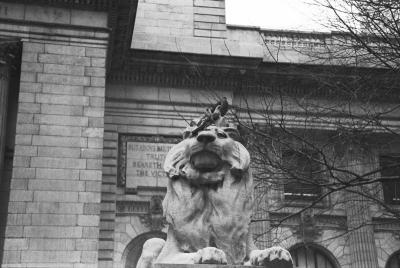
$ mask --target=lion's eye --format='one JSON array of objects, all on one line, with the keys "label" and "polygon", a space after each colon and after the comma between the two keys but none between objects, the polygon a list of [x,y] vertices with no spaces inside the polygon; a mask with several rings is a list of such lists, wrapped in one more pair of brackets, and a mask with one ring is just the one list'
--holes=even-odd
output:
[{"label": "lion's eye", "polygon": [[219,138],[227,138],[227,135],[223,132],[217,132],[218,139]]}]

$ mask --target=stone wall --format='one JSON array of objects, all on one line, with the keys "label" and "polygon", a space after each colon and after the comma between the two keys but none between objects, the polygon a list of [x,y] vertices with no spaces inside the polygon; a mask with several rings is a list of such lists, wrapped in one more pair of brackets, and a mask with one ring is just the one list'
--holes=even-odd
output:
[{"label": "stone wall", "polygon": [[[264,61],[275,62],[278,58],[280,62],[310,63],[310,57],[304,52],[300,52],[299,48],[287,47],[268,43],[268,48],[263,39],[269,39],[261,29],[256,27],[226,25],[225,0],[138,0],[138,7],[132,41],[131,48],[137,49],[215,55],[251,57],[263,59]],[[309,36],[299,37],[305,41],[309,40]],[[283,37],[278,34],[278,39]]]},{"label": "stone wall", "polygon": [[246,56],[255,55],[262,57],[262,52],[259,42],[257,51],[254,51],[254,46],[249,49],[244,49],[240,47],[239,40],[227,40],[228,32],[225,20],[225,0],[196,0],[192,1],[182,0],[139,0],[136,20],[131,47],[138,49],[156,50],[176,52],[183,52],[209,54]]},{"label": "stone wall", "polygon": [[[3,4],[15,13],[14,19],[30,19],[29,25],[18,25],[9,20],[0,25],[1,34],[20,38],[23,43],[20,84],[13,170],[10,188],[10,196],[2,267],[97,267],[102,164],[105,78],[105,63],[108,34],[105,29],[93,26],[106,25],[106,16],[97,16],[96,13],[34,6]],[[35,24],[35,21],[48,22],[53,24]],[[75,28],[71,25],[80,25],[86,28]]]}]

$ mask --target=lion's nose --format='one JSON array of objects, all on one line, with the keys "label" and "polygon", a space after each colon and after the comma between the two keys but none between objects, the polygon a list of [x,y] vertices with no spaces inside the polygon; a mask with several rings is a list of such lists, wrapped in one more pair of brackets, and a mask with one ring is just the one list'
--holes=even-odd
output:
[{"label": "lion's nose", "polygon": [[216,140],[216,136],[213,132],[207,131],[203,131],[199,133],[197,137],[197,141],[203,143],[210,143]]}]

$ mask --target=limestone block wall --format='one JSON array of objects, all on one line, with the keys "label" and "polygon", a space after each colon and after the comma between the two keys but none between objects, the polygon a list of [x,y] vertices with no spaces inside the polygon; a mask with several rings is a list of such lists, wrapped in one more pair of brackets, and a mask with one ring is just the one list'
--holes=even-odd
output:
[{"label": "limestone block wall", "polygon": [[194,36],[204,37],[219,38],[226,38],[226,33],[225,6],[225,0],[194,0],[193,4],[194,8]]},{"label": "limestone block wall", "polygon": [[[77,12],[66,9],[55,9],[32,6],[14,5],[13,8],[19,11],[20,19],[29,18],[29,25],[14,24],[9,20],[0,24],[0,32],[4,35],[11,35],[21,39],[23,46],[14,157],[2,267],[97,267],[103,142],[104,116],[105,68],[108,33],[105,29],[90,25],[91,13]],[[31,21],[46,21],[53,22],[53,14],[59,14],[57,19],[51,25],[37,24]],[[86,28],[75,28],[64,24],[79,24],[79,20]],[[106,21],[99,20],[96,26],[105,25]],[[62,24],[57,24],[60,18],[65,18]],[[72,18],[79,13],[81,18]]]},{"label": "limestone block wall", "polygon": [[[150,50],[215,55],[250,57],[259,58],[269,62],[302,63],[308,63],[312,62],[306,51],[300,53],[301,48],[297,47],[276,45],[275,39],[287,38],[283,33],[271,33],[266,30],[257,27],[226,25],[225,0],[138,0],[138,5],[132,41],[131,48]],[[306,34],[304,37],[299,37],[305,42],[309,42],[309,38]],[[274,43],[270,43],[272,38]]]},{"label": "limestone block wall", "polygon": [[[193,2],[185,0],[149,0],[151,1],[143,0],[139,0],[134,32],[139,33],[152,33],[159,36],[175,36],[173,37],[189,36],[193,36]],[[142,40],[139,39],[136,41],[140,42]]]},{"label": "limestone block wall", "polygon": [[[141,49],[206,54],[263,57],[262,45],[262,39],[255,45],[242,44],[245,38],[238,40],[230,39],[226,24],[225,15],[225,0],[139,0],[131,48]],[[255,33],[256,38],[259,33]]]}]

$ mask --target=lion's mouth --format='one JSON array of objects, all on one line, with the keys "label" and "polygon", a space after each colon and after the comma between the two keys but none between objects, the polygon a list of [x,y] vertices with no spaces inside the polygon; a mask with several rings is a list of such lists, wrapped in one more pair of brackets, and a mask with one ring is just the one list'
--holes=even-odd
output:
[{"label": "lion's mouth", "polygon": [[191,156],[190,160],[193,167],[197,170],[201,172],[211,172],[217,170],[221,165],[222,160],[221,159],[218,155],[212,152],[208,151],[201,151]]}]

